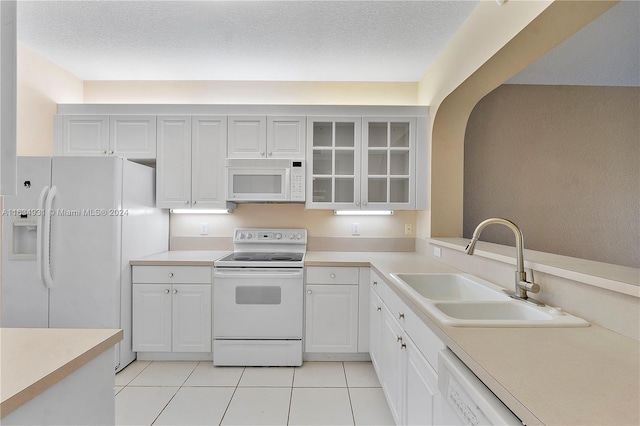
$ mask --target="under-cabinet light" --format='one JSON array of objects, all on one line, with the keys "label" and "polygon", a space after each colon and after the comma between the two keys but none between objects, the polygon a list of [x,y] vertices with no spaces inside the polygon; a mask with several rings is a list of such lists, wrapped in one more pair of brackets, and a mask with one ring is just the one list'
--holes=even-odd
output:
[{"label": "under-cabinet light", "polygon": [[374,216],[391,215],[395,214],[393,210],[334,210],[334,215],[342,215],[365,216]]},{"label": "under-cabinet light", "polygon": [[184,214],[227,214],[231,213],[231,209],[170,209],[171,213]]}]

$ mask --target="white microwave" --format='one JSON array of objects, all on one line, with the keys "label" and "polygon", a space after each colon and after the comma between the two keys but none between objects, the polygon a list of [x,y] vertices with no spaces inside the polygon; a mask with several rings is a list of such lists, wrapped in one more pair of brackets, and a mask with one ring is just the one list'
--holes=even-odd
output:
[{"label": "white microwave", "polygon": [[226,164],[227,172],[227,200],[234,202],[305,202],[305,165],[303,159],[228,159]]}]

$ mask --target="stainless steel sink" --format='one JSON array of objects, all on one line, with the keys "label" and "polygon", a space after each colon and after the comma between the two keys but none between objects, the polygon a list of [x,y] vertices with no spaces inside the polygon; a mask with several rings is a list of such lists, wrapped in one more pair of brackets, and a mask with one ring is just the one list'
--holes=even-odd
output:
[{"label": "stainless steel sink", "polygon": [[443,324],[451,326],[470,327],[580,327],[590,325],[587,321],[564,312],[560,309],[548,306],[537,306],[522,300],[513,299],[502,292],[503,288],[469,274],[407,273],[394,273],[390,275],[406,292],[413,295],[415,300]]}]

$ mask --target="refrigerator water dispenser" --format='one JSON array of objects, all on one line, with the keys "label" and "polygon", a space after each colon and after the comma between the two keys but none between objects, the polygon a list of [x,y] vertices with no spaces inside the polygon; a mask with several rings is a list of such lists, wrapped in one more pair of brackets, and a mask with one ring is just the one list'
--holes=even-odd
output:
[{"label": "refrigerator water dispenser", "polygon": [[16,260],[36,260],[37,240],[37,218],[28,217],[26,218],[13,218],[11,230],[11,251],[9,254],[9,259]]}]

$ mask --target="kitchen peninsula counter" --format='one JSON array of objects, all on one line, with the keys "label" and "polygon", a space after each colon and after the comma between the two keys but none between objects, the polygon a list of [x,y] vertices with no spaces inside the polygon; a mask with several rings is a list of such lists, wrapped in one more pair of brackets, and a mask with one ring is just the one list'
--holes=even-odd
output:
[{"label": "kitchen peninsula counter", "polygon": [[592,324],[588,327],[565,328],[543,327],[486,328],[445,326],[413,300],[412,296],[390,277],[390,273],[431,272],[463,272],[445,264],[411,252],[307,252],[305,266],[347,266],[372,267],[385,281],[464,363],[526,424],[567,425],[588,425],[640,424],[640,342]]},{"label": "kitchen peninsula counter", "polygon": [[[98,400],[98,416],[105,414],[109,416],[115,408],[113,404],[113,347],[123,339],[123,331],[118,329],[0,328],[1,363],[0,386],[0,415],[3,424],[23,423],[41,423],[35,408],[42,407],[42,418],[52,423],[63,424],[71,419],[63,412],[66,394],[73,394],[66,386],[70,383],[79,388],[79,394],[86,394],[90,401],[75,401],[85,403],[88,407],[101,395],[108,398],[106,391],[110,388],[111,406],[104,407],[104,400]],[[74,419],[78,420],[78,412],[88,412],[91,408],[82,409],[77,406],[67,407]],[[89,376],[83,377],[83,370],[90,371]],[[56,393],[54,402],[50,401],[51,393]],[[64,417],[56,419],[56,412],[60,412]],[[69,382],[72,377],[82,379],[75,382]],[[106,418],[93,416],[95,412],[87,419]],[[101,392],[95,389],[103,383]],[[106,383],[99,379],[106,376]],[[98,372],[93,371],[96,366]]]},{"label": "kitchen peninsula counter", "polygon": [[215,261],[231,253],[230,251],[183,251],[177,250],[175,251],[168,251],[138,259],[131,260],[129,265],[136,266],[213,266]]}]

